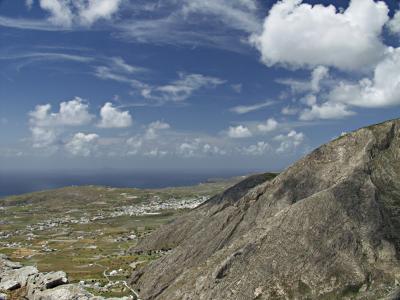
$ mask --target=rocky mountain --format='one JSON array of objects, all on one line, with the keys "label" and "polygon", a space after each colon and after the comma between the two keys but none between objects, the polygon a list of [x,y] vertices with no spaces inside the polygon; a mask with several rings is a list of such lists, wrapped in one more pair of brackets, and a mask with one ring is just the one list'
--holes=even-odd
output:
[{"label": "rocky mountain", "polygon": [[400,299],[400,120],[392,120],[347,134],[315,150],[274,178],[264,174],[251,177],[155,232],[140,242],[131,252],[145,252],[163,249],[168,250],[166,255],[132,274],[131,283],[140,293],[141,299],[202,299],[206,300],[247,299]]}]

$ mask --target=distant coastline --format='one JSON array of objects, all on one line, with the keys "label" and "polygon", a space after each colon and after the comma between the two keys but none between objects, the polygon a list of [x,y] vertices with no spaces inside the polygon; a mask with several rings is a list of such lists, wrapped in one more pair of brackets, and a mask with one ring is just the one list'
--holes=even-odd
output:
[{"label": "distant coastline", "polygon": [[96,185],[109,186],[121,188],[159,188],[185,186],[195,185],[201,183],[217,178],[226,178],[254,173],[258,171],[246,170],[212,171],[179,171],[175,170],[171,171],[158,171],[154,170],[150,171],[105,170],[97,170],[95,171],[42,171],[38,172],[30,171],[0,171],[0,198],[8,196],[64,187],[69,186]]}]

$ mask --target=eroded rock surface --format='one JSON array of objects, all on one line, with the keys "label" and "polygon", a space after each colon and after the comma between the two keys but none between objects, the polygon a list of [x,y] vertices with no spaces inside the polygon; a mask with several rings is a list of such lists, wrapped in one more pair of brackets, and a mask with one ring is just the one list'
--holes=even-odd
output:
[{"label": "eroded rock surface", "polygon": [[[36,267],[28,266],[24,267],[19,263],[10,261],[5,255],[0,255],[0,300],[7,300],[10,294],[13,298],[11,299],[42,300],[104,300],[107,298],[100,297],[95,296],[86,291],[83,287],[77,284],[68,284],[67,274],[63,271],[44,273],[40,273]],[[122,298],[108,298],[106,300],[128,300],[133,298],[124,297]]]},{"label": "eroded rock surface", "polygon": [[169,253],[146,267],[138,268],[132,276],[132,284],[143,299],[225,300],[232,299],[399,299],[398,285],[400,275],[400,120],[393,120],[350,133],[315,150],[273,179],[260,175],[231,189],[160,229],[139,243],[133,251],[139,252],[166,249],[173,249]]}]

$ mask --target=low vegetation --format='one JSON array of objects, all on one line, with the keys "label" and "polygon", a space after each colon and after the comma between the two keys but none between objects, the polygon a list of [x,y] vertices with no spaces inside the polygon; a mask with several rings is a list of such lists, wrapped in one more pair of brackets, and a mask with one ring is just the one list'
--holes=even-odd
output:
[{"label": "low vegetation", "polygon": [[123,283],[138,265],[145,264],[160,256],[163,252],[137,255],[129,254],[126,250],[136,244],[139,239],[188,210],[199,205],[209,198],[237,182],[243,178],[234,178],[227,180],[218,180],[190,187],[160,189],[156,190],[126,189],[93,186],[73,187],[9,197],[0,200],[0,252],[25,265],[34,265],[42,272],[61,270],[65,271],[72,282],[81,282],[89,291],[102,296],[123,296],[132,294]]}]

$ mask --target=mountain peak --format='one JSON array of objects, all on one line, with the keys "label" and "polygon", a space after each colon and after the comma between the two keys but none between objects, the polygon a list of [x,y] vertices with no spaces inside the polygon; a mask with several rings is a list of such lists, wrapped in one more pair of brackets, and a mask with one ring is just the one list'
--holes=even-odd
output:
[{"label": "mountain peak", "polygon": [[395,288],[400,276],[400,120],[392,120],[349,133],[322,146],[310,153],[277,176],[257,175],[223,194],[211,199],[200,207],[161,228],[141,242],[133,251],[147,251],[163,249],[173,249],[165,255],[132,275],[132,282],[141,292],[141,298],[148,299],[335,299],[341,298],[376,299],[387,296]]}]

